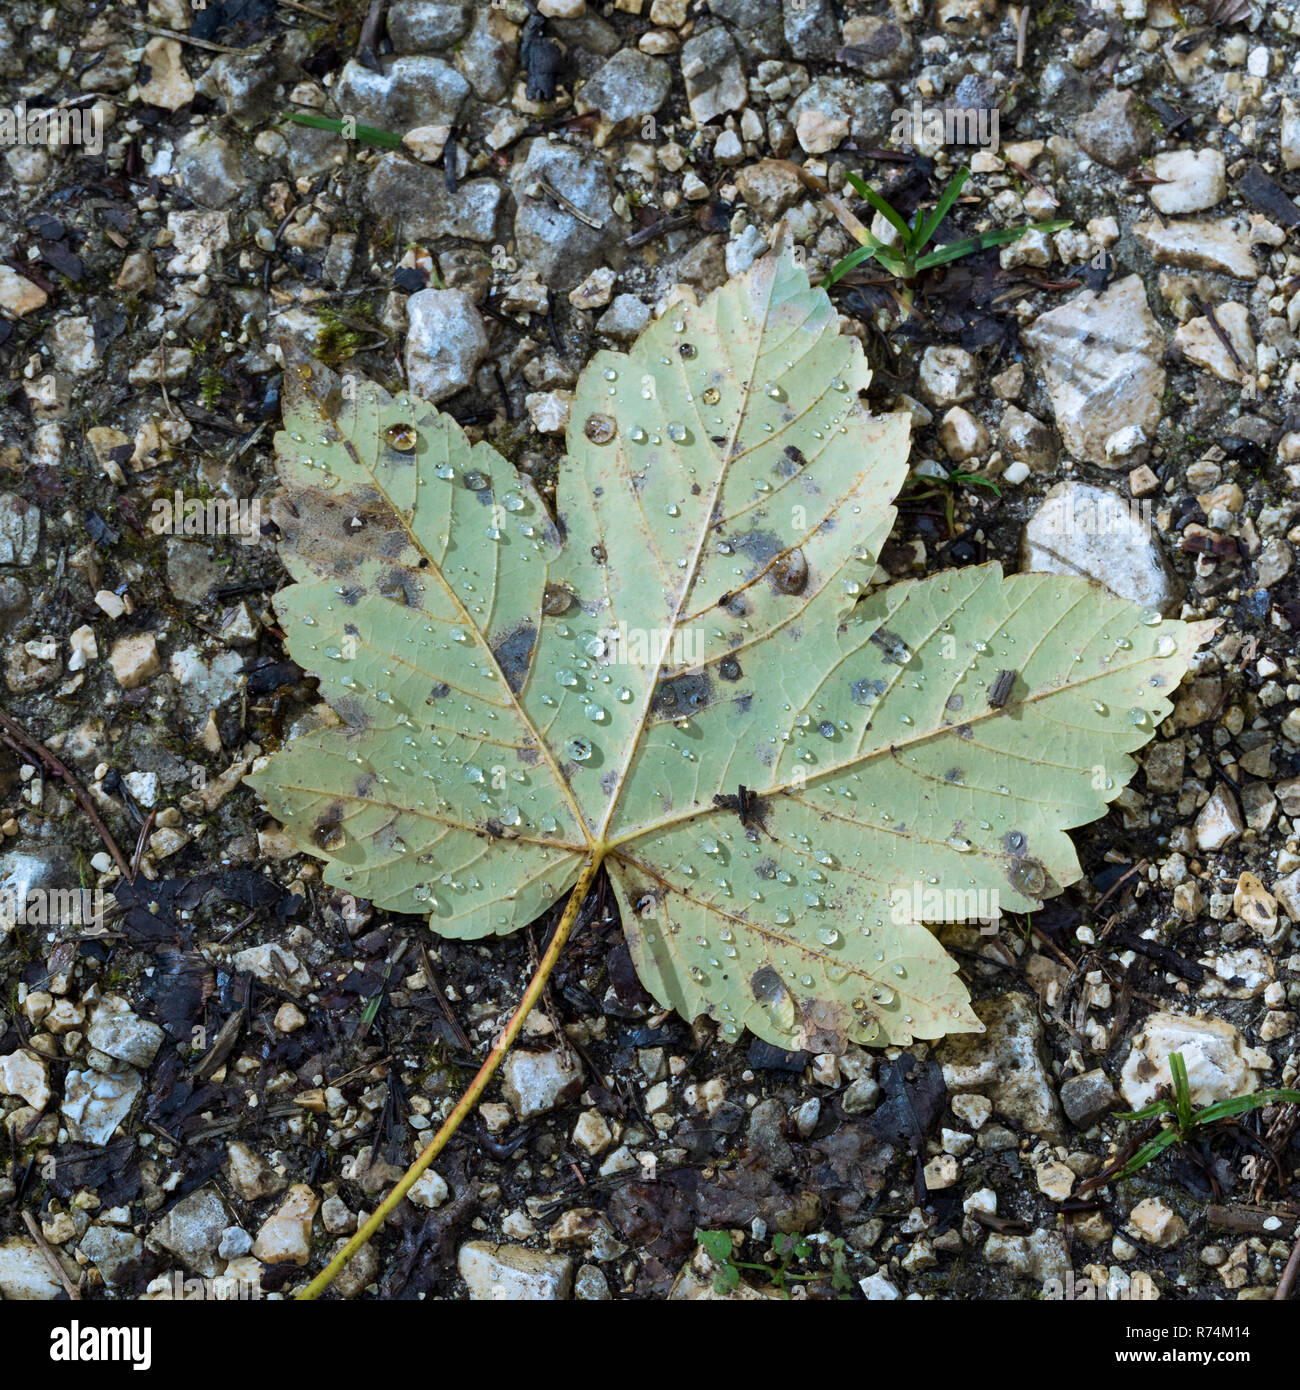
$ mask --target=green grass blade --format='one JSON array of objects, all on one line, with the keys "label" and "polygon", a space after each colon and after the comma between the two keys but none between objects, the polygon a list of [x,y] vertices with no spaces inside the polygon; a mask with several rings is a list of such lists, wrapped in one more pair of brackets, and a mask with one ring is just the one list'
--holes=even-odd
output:
[{"label": "green grass blade", "polygon": [[974,237],[947,244],[917,260],[915,266],[918,271],[949,262],[982,249],[1012,242],[1031,231],[1041,231],[1050,234],[1069,225],[1068,221],[1058,221],[1015,228],[999,229],[979,234]]},{"label": "green grass blade", "polygon": [[1126,1177],[1138,1171],[1151,1162],[1180,1138],[1179,1131],[1175,1128],[1168,1128],[1142,1146],[1133,1156],[1117,1176]]},{"label": "green grass blade", "polygon": [[[855,248],[837,263],[822,282],[822,288],[826,289],[863,262],[879,255],[881,248],[880,243],[873,243]],[[889,262],[882,259],[881,262],[890,273],[896,273]]]},{"label": "green grass blade", "polygon": [[941,194],[932,215],[924,224],[913,248],[915,253],[919,253],[934,235],[947,213],[954,204],[971,172],[969,167],[963,166],[957,172]]},{"label": "green grass blade", "polygon": [[1114,1118],[1126,1121],[1138,1121],[1175,1113],[1172,1103],[1168,1098],[1162,1098],[1152,1102],[1141,1110],[1135,1112],[1118,1114]]},{"label": "green grass blade", "polygon": [[[357,140],[389,149],[399,148],[402,144],[402,136],[382,129],[357,124],[351,127],[352,133]],[[287,119],[302,126],[331,131],[337,134],[343,134],[345,122],[339,119],[296,112],[287,113]]]},{"label": "green grass blade", "polygon": [[1179,1128],[1185,1134],[1192,1126],[1192,1109],[1190,1087],[1184,1060],[1180,1053],[1170,1053],[1169,1063],[1175,1098]]},{"label": "green grass blade", "polygon": [[846,177],[851,186],[878,212],[884,217],[898,230],[904,241],[904,246],[910,248],[913,232],[903,217],[879,194],[874,190],[861,178],[851,173],[847,173]]},{"label": "green grass blade", "polygon": [[1196,1113],[1195,1122],[1198,1126],[1208,1124],[1273,1104],[1300,1104],[1300,1092],[1284,1088],[1266,1090],[1246,1096],[1233,1098],[1213,1104]]}]

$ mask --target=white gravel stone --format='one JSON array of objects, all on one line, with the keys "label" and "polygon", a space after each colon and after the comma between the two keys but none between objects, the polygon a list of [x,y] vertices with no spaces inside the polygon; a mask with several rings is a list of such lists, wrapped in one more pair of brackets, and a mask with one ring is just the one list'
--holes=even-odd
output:
[{"label": "white gravel stone", "polygon": [[1120,1091],[1134,1111],[1152,1102],[1160,1085],[1173,1086],[1167,1058],[1176,1051],[1184,1057],[1193,1105],[1203,1106],[1260,1089],[1260,1073],[1271,1069],[1271,1059],[1265,1050],[1249,1047],[1241,1033],[1227,1021],[1207,1015],[1177,1015],[1161,1011],[1148,1017],[1123,1066]]},{"label": "white gravel stone", "polygon": [[1181,590],[1166,569],[1150,529],[1149,516],[1108,488],[1070,480],[1053,486],[1025,526],[1021,542],[1021,564],[1024,571],[1082,576],[1102,583],[1114,593],[1150,609],[1170,613],[1181,597]]},{"label": "white gravel stone", "polygon": [[518,1050],[510,1053],[502,1066],[502,1092],[519,1120],[526,1120],[554,1109],[565,1097],[576,1092],[581,1083],[582,1067],[569,1054],[558,1051],[538,1052]]},{"label": "white gravel stone", "polygon": [[478,1301],[557,1301],[569,1298],[573,1269],[572,1260],[567,1256],[537,1252],[526,1247],[511,1245],[496,1245],[477,1240],[462,1246],[458,1256],[458,1269],[468,1288],[470,1299]]},{"label": "white gravel stone", "polygon": [[124,998],[110,994],[95,1003],[87,1030],[87,1039],[91,1045],[109,1056],[139,1068],[148,1068],[167,1035],[161,1027],[139,1017]]},{"label": "white gravel stone", "polygon": [[267,1265],[287,1263],[299,1266],[305,1266],[310,1258],[312,1221],[318,1206],[318,1200],[310,1187],[304,1184],[296,1184],[288,1190],[279,1209],[263,1223],[253,1244],[252,1254]]},{"label": "white gravel stone", "polygon": [[1180,214],[1201,211],[1215,206],[1227,196],[1224,154],[1217,149],[1167,151],[1156,154],[1152,162],[1154,175],[1166,182],[1151,185],[1148,192],[1152,204],[1163,214]]},{"label": "white gravel stone", "polygon": [[1161,419],[1165,374],[1161,361],[1165,337],[1149,308],[1142,279],[1132,274],[1101,293],[1085,291],[1036,319],[1024,334],[1042,373],[1065,449],[1070,455],[1106,467],[1118,467],[1125,461],[1108,457],[1105,443],[1118,429],[1137,423],[1150,439]]},{"label": "white gravel stone", "polygon": [[488,351],[489,342],[479,314],[468,294],[458,290],[425,289],[413,294],[408,301],[409,321],[405,360],[411,393],[438,404],[470,385],[477,367]]}]

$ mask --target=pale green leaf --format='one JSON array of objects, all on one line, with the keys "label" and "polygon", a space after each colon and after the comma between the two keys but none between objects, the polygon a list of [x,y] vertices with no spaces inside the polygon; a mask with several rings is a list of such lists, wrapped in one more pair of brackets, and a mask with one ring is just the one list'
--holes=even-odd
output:
[{"label": "pale green leaf", "polygon": [[779,1045],[837,1051],[852,1040],[890,1044],[979,1027],[955,968],[925,922],[1033,907],[1080,875],[1067,829],[1099,816],[1134,769],[1129,754],[1151,736],[1206,626],[1155,621],[1084,581],[971,568],[870,592],[907,458],[905,417],[871,418],[858,399],[870,376],[856,340],[839,334],[830,301],[785,257],[770,257],[696,307],[675,306],[627,354],[599,353],[578,381],[554,527],[529,481],[428,406],[297,362],[287,372],[286,431],[278,437],[284,561],[297,582],[276,598],[290,649],[346,723],[298,738],[252,780],[301,848],[326,860],[325,878],[397,911],[428,912],[435,931],[464,938],[517,929],[563,895],[593,856],[609,873],[638,972],[662,1005],[717,1018],[727,1038],[746,1028]]}]

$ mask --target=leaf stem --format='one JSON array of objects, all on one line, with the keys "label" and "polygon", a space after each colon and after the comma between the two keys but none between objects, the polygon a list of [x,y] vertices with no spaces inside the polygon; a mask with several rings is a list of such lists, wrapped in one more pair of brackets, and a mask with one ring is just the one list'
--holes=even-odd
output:
[{"label": "leaf stem", "polygon": [[526,1018],[539,999],[571,933],[603,856],[594,854],[586,860],[549,945],[538,965],[520,1002],[506,1027],[497,1038],[475,1078],[436,1134],[365,1223],[320,1273],[297,1297],[299,1301],[315,1300],[326,1290],[352,1257],[366,1245],[446,1145],[475,1107],[504,1057],[516,1039]]}]

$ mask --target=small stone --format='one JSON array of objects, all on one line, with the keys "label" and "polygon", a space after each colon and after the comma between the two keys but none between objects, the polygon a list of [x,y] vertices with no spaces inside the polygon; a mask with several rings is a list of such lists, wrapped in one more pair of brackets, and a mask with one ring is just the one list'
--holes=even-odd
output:
[{"label": "small stone", "polygon": [[1184,1220],[1171,1208],[1158,1198],[1147,1198],[1137,1204],[1131,1211],[1129,1217],[1132,1228],[1143,1241],[1160,1249],[1172,1249],[1184,1239],[1188,1229]]},{"label": "small stone", "polygon": [[1076,1127],[1087,1130],[1115,1106],[1117,1097],[1111,1082],[1104,1071],[1098,1068],[1067,1079],[1060,1087],[1060,1099],[1067,1116]]},{"label": "small stone", "polygon": [[87,1039],[91,1045],[107,1055],[140,1068],[149,1067],[166,1036],[162,1028],[141,1018],[132,1011],[128,1002],[119,996],[109,994],[103,997],[94,1007],[87,1030]]},{"label": "small stone", "polygon": [[22,1097],[34,1110],[41,1111],[48,1106],[52,1094],[48,1082],[48,1072],[45,1060],[35,1052],[20,1049],[0,1059],[0,1094]]},{"label": "small stone", "polygon": [[311,1251],[312,1221],[319,1203],[311,1188],[304,1184],[296,1184],[288,1190],[279,1209],[263,1223],[252,1246],[252,1254],[263,1263],[272,1265],[286,1263],[301,1267],[307,1264]]},{"label": "small stone", "polygon": [[158,37],[151,40],[144,46],[141,63],[149,70],[149,78],[139,87],[139,97],[142,102],[171,111],[175,111],[193,100],[196,89],[184,66],[181,45],[175,39]]},{"label": "small stone", "polygon": [[568,1053],[557,1051],[542,1052],[512,1051],[502,1066],[502,1092],[520,1121],[551,1111],[580,1089],[583,1073],[581,1065]]},{"label": "small stone", "polygon": [[275,1029],[283,1033],[291,1033],[303,1027],[307,1022],[307,1018],[297,1006],[289,1002],[285,1002],[278,1009],[273,1020]]},{"label": "small stone", "polygon": [[1121,467],[1126,461],[1107,454],[1106,443],[1120,428],[1138,424],[1148,438],[1153,438],[1161,418],[1165,376],[1161,361],[1165,339],[1149,308],[1142,280],[1134,274],[1098,293],[1087,290],[1039,317],[1025,332],[1025,339],[1034,353],[1044,377],[1058,429],[1068,453],[1103,467]]},{"label": "small stone", "polygon": [[0,266],[0,309],[15,317],[21,317],[43,307],[48,302],[48,294],[31,280],[6,266]]},{"label": "small stone", "polygon": [[1096,580],[1118,595],[1151,610],[1170,613],[1181,598],[1181,590],[1167,570],[1146,518],[1110,489],[1071,480],[1053,486],[1026,524],[1021,538],[1021,564],[1024,571],[1075,575]]},{"label": "small stone", "polygon": [[143,1085],[141,1074],[124,1065],[114,1071],[70,1070],[65,1078],[64,1093],[60,1109],[67,1122],[70,1136],[77,1141],[101,1146],[107,1144],[118,1127],[129,1113]]},{"label": "small stone", "polygon": [[1075,136],[1079,144],[1090,157],[1114,169],[1127,169],[1137,163],[1150,146],[1152,137],[1150,127],[1142,113],[1140,100],[1132,90],[1111,90],[1107,92],[1092,110],[1078,119],[1075,128]]},{"label": "small stone", "polygon": [[569,1298],[574,1263],[568,1256],[538,1252],[521,1246],[475,1241],[462,1246],[458,1255],[458,1269],[467,1286],[470,1299],[478,1301],[555,1301]]},{"label": "small stone", "polygon": [[276,1170],[269,1160],[241,1141],[230,1141],[227,1146],[225,1170],[235,1195],[244,1201],[253,1201],[282,1192],[286,1185],[286,1178]]},{"label": "small stone", "polygon": [[583,282],[569,293],[569,301],[575,308],[590,309],[602,307],[609,303],[613,286],[616,280],[616,273],[610,267],[599,267],[590,273]]},{"label": "small stone", "polygon": [[479,364],[487,353],[489,344],[480,316],[469,295],[459,290],[426,289],[413,294],[408,301],[409,323],[405,355],[408,382],[412,393],[436,404],[470,386]]},{"label": "small stone", "polygon": [[1235,798],[1226,786],[1217,784],[1210,797],[1197,815],[1194,828],[1198,848],[1204,851],[1221,850],[1239,839],[1245,827]]},{"label": "small stone", "polygon": [[1227,196],[1224,154],[1219,150],[1205,149],[1199,151],[1181,150],[1158,153],[1152,161],[1152,173],[1164,183],[1150,185],[1147,193],[1153,205],[1164,215],[1201,211],[1215,206]]},{"label": "small stone", "polygon": [[62,1293],[62,1286],[37,1244],[26,1237],[14,1236],[0,1242],[0,1296],[6,1301],[52,1301]]},{"label": "small stone", "polygon": [[174,1255],[189,1269],[204,1277],[213,1277],[222,1272],[217,1251],[225,1230],[230,1224],[230,1217],[218,1195],[208,1186],[181,1198],[149,1231],[148,1244],[155,1249],[160,1247]]},{"label": "small stone", "polygon": [[525,405],[534,428],[541,434],[562,434],[567,430],[573,399],[573,391],[556,389],[551,391],[530,393],[525,396]]},{"label": "small stone", "polygon": [[956,406],[949,409],[942,418],[939,428],[939,441],[950,459],[956,462],[964,462],[987,453],[990,446],[989,434],[983,423],[962,407]]},{"label": "small stone", "polygon": [[250,972],[270,987],[299,996],[311,987],[311,978],[295,953],[283,947],[269,943],[241,950],[231,959],[234,970]]},{"label": "small stone", "polygon": [[918,385],[923,395],[935,405],[947,406],[970,400],[975,394],[977,383],[977,365],[972,355],[960,347],[927,347],[922,357],[918,375]]},{"label": "small stone", "polygon": [[1173,1089],[1167,1058],[1175,1051],[1183,1055],[1193,1104],[1200,1107],[1258,1090],[1260,1085],[1259,1070],[1267,1071],[1272,1066],[1268,1052],[1248,1046],[1240,1032],[1227,1021],[1206,1015],[1178,1015],[1161,1011],[1148,1017],[1124,1064],[1120,1088],[1125,1101],[1136,1111],[1153,1101],[1161,1085]]},{"label": "small stone", "polygon": [[445,1203],[450,1195],[448,1184],[439,1174],[427,1169],[408,1191],[407,1197],[412,1202],[427,1209],[435,1209]]},{"label": "small stone", "polygon": [[736,174],[736,187],[745,203],[767,221],[774,221],[799,200],[803,192],[802,182],[786,160],[764,159],[748,165]]},{"label": "small stone", "polygon": [[1035,1171],[1038,1190],[1052,1200],[1059,1202],[1065,1201],[1072,1193],[1076,1176],[1066,1164],[1053,1160],[1037,1166]]},{"label": "small stone", "polygon": [[609,1125],[599,1111],[590,1109],[581,1113],[572,1135],[572,1141],[591,1157],[595,1157],[609,1145],[613,1137]]},{"label": "small stone", "polygon": [[681,68],[692,120],[701,127],[725,112],[740,110],[748,101],[748,87],[739,51],[727,30],[719,25],[691,38],[682,47]]},{"label": "small stone", "polygon": [[1211,372],[1222,381],[1243,385],[1252,377],[1256,353],[1255,343],[1251,332],[1249,311],[1246,306],[1234,301],[1225,301],[1215,307],[1215,318],[1219,329],[1229,342],[1224,342],[1207,317],[1197,317],[1175,329],[1174,340],[1188,361]]},{"label": "small stone", "polygon": [[1252,255],[1249,224],[1245,216],[1231,216],[1220,219],[1185,218],[1165,223],[1154,220],[1138,222],[1133,229],[1134,235],[1158,263],[1191,269],[1215,271],[1254,281],[1259,275],[1259,266]]}]

